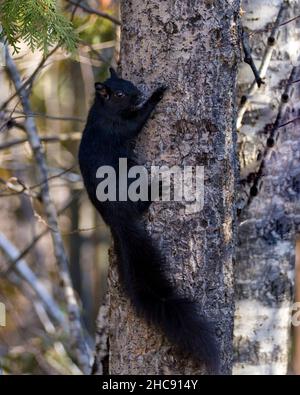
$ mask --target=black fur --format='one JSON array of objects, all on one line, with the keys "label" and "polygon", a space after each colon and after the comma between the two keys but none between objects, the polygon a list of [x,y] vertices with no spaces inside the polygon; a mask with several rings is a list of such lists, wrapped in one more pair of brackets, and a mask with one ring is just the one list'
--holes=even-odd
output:
[{"label": "black fur", "polygon": [[155,324],[161,328],[172,342],[178,345],[197,359],[203,361],[212,369],[216,371],[218,367],[218,353],[213,334],[213,330],[198,310],[197,304],[190,300],[181,296],[171,285],[163,271],[164,260],[159,251],[145,231],[141,217],[149,203],[128,201],[100,202],[96,197],[97,180],[96,171],[101,165],[109,165],[114,167],[118,176],[118,170],[119,158],[128,158],[128,168],[136,164],[129,142],[139,134],[155,107],[162,98],[166,87],[159,87],[141,107],[137,105],[141,95],[139,91],[131,82],[118,78],[115,72],[111,69],[111,77],[103,83],[95,83],[96,93],[95,101],[90,111],[79,149],[79,162],[85,186],[91,201],[111,229],[118,258],[118,268],[125,292],[131,300],[138,314],[146,318],[148,322]]}]

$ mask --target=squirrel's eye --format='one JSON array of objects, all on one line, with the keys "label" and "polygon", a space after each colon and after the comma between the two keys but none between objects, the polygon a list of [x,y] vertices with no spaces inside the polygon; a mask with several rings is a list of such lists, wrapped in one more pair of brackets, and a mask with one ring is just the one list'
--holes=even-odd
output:
[{"label": "squirrel's eye", "polygon": [[116,96],[119,97],[124,97],[125,95],[122,91],[118,91],[117,93],[116,91]]}]

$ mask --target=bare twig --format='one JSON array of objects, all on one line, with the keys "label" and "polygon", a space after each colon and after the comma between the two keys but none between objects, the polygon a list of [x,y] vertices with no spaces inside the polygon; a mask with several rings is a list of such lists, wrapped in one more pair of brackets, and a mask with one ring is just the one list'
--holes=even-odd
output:
[{"label": "bare twig", "polygon": [[27,131],[26,130],[23,124],[21,124],[15,121],[15,119],[11,118],[8,119],[7,118],[3,124],[2,124],[0,128],[0,132],[2,132],[9,129],[15,128],[19,129],[23,131]]},{"label": "bare twig", "polygon": [[76,3],[71,14],[71,19],[70,17],[71,22],[73,21],[76,13],[78,9],[78,7],[80,3],[82,0],[76,0]]},{"label": "bare twig", "polygon": [[[44,230],[33,239],[28,246],[23,249],[23,251],[21,251],[19,256],[11,263],[11,267],[26,256],[39,240],[44,236],[49,233],[50,230],[51,229],[47,228]],[[58,212],[58,215],[61,215],[64,211],[68,209],[74,201],[76,199],[80,196],[81,192],[80,190],[78,193],[73,196],[72,197]]]},{"label": "bare twig", "polygon": [[28,79],[27,79],[22,83],[20,78],[20,83],[18,89],[16,89],[15,93],[5,101],[2,105],[0,109],[0,111],[4,110],[11,101],[16,97],[21,95],[27,88],[29,89],[32,85],[37,76],[41,70],[45,65],[46,61],[58,50],[59,46],[60,45],[57,45],[44,57],[43,58],[39,64],[33,72]]},{"label": "bare twig", "polygon": [[[33,191],[32,189],[19,179],[15,177],[12,177],[7,180],[0,178],[0,184],[4,184],[5,188],[1,190],[1,193],[0,198],[4,197],[15,196],[19,195],[24,194],[34,199],[36,198],[40,198],[39,194]],[[7,191],[9,191],[7,190],[11,191],[8,193],[2,193]]]},{"label": "bare twig", "polygon": [[292,123],[294,123],[300,120],[300,117],[296,117],[298,118],[295,118],[289,121],[284,123],[284,124],[279,125],[278,128],[281,128],[286,126]]},{"label": "bare twig", "polygon": [[[42,186],[42,184],[47,183],[52,180],[56,178],[60,178],[60,177],[69,173],[77,166],[75,165],[72,166],[66,169],[59,171],[58,173],[48,177],[49,178],[41,182],[30,187],[30,189],[34,189],[38,187]],[[78,178],[80,179],[80,177],[78,174]]]},{"label": "bare twig", "polygon": [[100,43],[92,45],[82,40],[79,41],[82,46],[82,50],[85,52],[88,50],[98,58],[98,60],[105,64],[109,66],[111,64],[108,60],[103,58],[100,51],[98,50],[106,47],[107,48],[111,48],[115,46],[111,44],[115,42],[109,42],[108,45],[105,43]]},{"label": "bare twig", "polygon": [[283,22],[283,23],[280,24],[280,26],[283,26],[292,22],[295,21],[295,20],[300,18],[300,15],[298,15],[288,20]]},{"label": "bare twig", "polygon": [[[5,190],[10,190],[14,191],[11,193],[7,193],[0,195],[0,197],[15,196],[15,195],[26,194],[33,198],[38,198],[40,197],[39,193],[34,193],[33,191],[41,186],[46,183],[54,179],[59,178],[64,175],[68,174],[75,166],[75,165],[67,169],[63,170],[58,173],[48,177],[48,179],[31,186],[26,185],[23,181],[16,177],[12,177],[8,180],[4,180],[0,177],[0,182],[6,186]],[[76,181],[78,181],[82,178],[78,175],[73,173],[72,175],[78,178]]]},{"label": "bare twig", "polygon": [[[43,137],[40,138],[40,141],[46,143],[51,143],[69,141],[76,141],[80,140],[81,136],[81,132],[75,132],[73,133],[63,133],[59,135],[55,136],[51,136]],[[22,138],[20,139],[14,139],[0,144],[0,150],[2,150],[10,148],[14,146],[20,145],[25,143],[28,142],[28,138]]]},{"label": "bare twig", "polygon": [[[277,17],[267,41],[267,46],[264,54],[259,68],[258,73],[261,79],[264,79],[271,60],[275,45],[279,28],[288,6],[288,3],[284,0],[279,10]],[[257,90],[258,86],[256,80],[254,80],[249,89],[247,94],[242,96],[241,101],[240,107],[238,111],[237,122],[237,130],[241,128],[243,118],[248,108],[250,100]]]},{"label": "bare twig", "polygon": [[18,69],[10,55],[6,46],[6,62],[7,70],[16,90],[19,94],[24,112],[27,116],[25,120],[25,125],[29,142],[37,164],[39,178],[41,183],[41,194],[48,223],[51,229],[51,234],[53,242],[56,259],[59,269],[59,274],[61,278],[61,282],[64,288],[65,296],[68,308],[70,335],[71,341],[73,346],[80,366],[84,373],[88,373],[90,369],[91,354],[82,329],[79,307],[76,300],[70,276],[68,260],[64,248],[62,237],[58,230],[57,213],[53,202],[50,195],[48,182],[44,182],[48,177],[48,170],[43,150],[36,126],[34,118],[27,114],[32,113],[29,96],[29,91],[23,87]]},{"label": "bare twig", "polygon": [[248,64],[250,66],[255,78],[258,88],[263,84],[264,84],[264,82],[261,78],[254,62],[252,57],[251,52],[248,35],[244,28],[242,30],[242,43],[244,54],[244,62]]},{"label": "bare twig", "polygon": [[99,225],[87,228],[79,228],[72,230],[68,232],[64,232],[63,235],[65,236],[72,235],[78,233],[90,232],[94,230],[98,229],[103,226],[100,223]]},{"label": "bare twig", "polygon": [[112,22],[117,25],[121,25],[121,22],[116,18],[107,13],[100,11],[89,6],[85,4],[82,4],[76,0],[65,0],[69,3],[81,9],[85,12],[91,14],[93,14],[111,21]]},{"label": "bare twig", "polygon": [[[86,120],[82,118],[71,116],[57,116],[48,114],[33,112],[29,114],[31,115],[29,116],[35,117],[39,117],[52,120],[65,121],[72,121],[84,123],[86,122]],[[4,112],[9,112],[17,114],[20,114],[20,116],[15,116],[11,119],[25,118],[26,117],[24,113],[21,111],[16,110],[12,110],[12,111],[8,109],[7,111],[5,108]]]},{"label": "bare twig", "polygon": [[[264,29],[259,29],[255,31],[253,31],[248,35],[252,36],[266,32],[268,32],[272,30],[272,26]],[[300,15],[298,15],[294,17],[281,23],[280,23],[279,27],[285,26],[286,25],[300,18]]]},{"label": "bare twig", "polygon": [[[22,278],[27,282],[34,291],[39,298],[43,303],[49,313],[54,320],[64,328],[66,324],[65,318],[61,310],[49,293],[45,287],[36,276],[32,271],[24,260],[20,259],[17,263],[13,265],[13,270]],[[1,250],[7,258],[9,262],[14,261],[20,254],[14,245],[2,234],[0,234],[0,248]]]}]

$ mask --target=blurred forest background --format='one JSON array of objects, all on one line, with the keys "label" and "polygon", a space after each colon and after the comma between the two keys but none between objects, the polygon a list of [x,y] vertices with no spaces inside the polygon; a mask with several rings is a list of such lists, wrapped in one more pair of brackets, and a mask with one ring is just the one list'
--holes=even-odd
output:
[{"label": "blurred forest background", "polygon": [[[71,55],[59,48],[49,57],[39,71],[33,86],[31,100],[34,116],[46,155],[49,171],[51,192],[59,214],[59,225],[69,260],[72,280],[86,329],[92,338],[94,338],[97,313],[106,289],[106,277],[108,258],[107,252],[110,242],[110,234],[84,193],[77,163],[77,150],[81,134],[94,91],[94,81],[106,77],[108,68],[118,57],[119,36],[118,25],[107,19],[79,8],[75,9],[71,1],[60,4],[69,19],[74,11],[73,22],[80,41],[76,52]],[[36,183],[36,164],[30,147],[24,139],[24,111],[17,97],[1,110],[0,175],[1,189],[0,193],[1,231],[10,242],[15,245],[25,264],[35,274],[62,311],[66,311],[64,304],[48,225],[44,222],[38,187],[24,191],[20,183],[29,187]],[[49,374],[54,373],[74,374],[79,372],[77,366],[73,364],[63,346],[65,339],[65,331],[55,329],[44,308],[28,283],[22,279],[22,275],[8,265],[5,256],[1,253],[0,301],[5,304],[7,311],[7,326],[0,329],[0,358],[4,371],[11,373]],[[24,43],[14,58],[24,80],[36,70],[43,58],[43,51],[32,52]],[[90,8],[118,17],[118,2],[111,0],[89,1]],[[1,104],[11,97],[15,90],[3,67],[0,72]],[[8,125],[5,119],[9,118],[10,112],[14,114]]]},{"label": "blurred forest background", "polygon": [[[118,64],[120,43],[119,0],[59,1],[65,17],[73,22],[78,39],[78,46],[72,54],[54,43],[46,55],[42,50],[32,52],[27,43],[21,43],[8,68],[0,67],[0,208],[2,215],[0,221],[0,301],[6,305],[7,325],[0,328],[0,365],[5,374],[76,374],[87,373],[87,361],[77,362],[80,358],[74,354],[74,349],[92,357],[99,307],[105,298],[110,233],[88,200],[84,191],[77,163],[77,149],[94,90],[94,82],[107,77],[109,66]],[[238,196],[238,210],[244,212],[258,193],[262,159],[274,145],[276,128],[292,119],[299,121],[299,49],[299,3],[292,1],[245,1],[241,13],[245,30],[249,32],[249,40],[254,60],[265,83],[259,89],[248,64],[241,64],[238,83],[238,103],[239,156],[241,168],[241,183]],[[300,242],[296,243],[295,228],[292,238],[284,222],[277,226],[275,236],[267,220],[256,228],[262,233],[255,240],[248,220],[251,216],[264,220],[272,215],[263,205],[271,202],[262,195],[248,216],[241,216],[239,227],[238,259],[243,262],[236,274],[238,284],[243,291],[238,295],[236,325],[236,342],[240,341],[246,333],[242,318],[250,312],[242,302],[264,290],[265,283],[275,285],[269,272],[260,273],[266,255],[274,258],[274,244],[289,240],[290,244],[281,249],[289,257],[275,256],[279,263],[283,262],[289,278],[293,277],[295,256],[298,270],[296,278],[296,302],[300,297]],[[25,111],[35,121],[47,162],[49,187],[58,213],[58,225],[69,261],[70,274],[75,293],[75,302],[63,269],[65,262],[59,238],[54,251],[51,235],[55,239],[58,232],[49,219],[53,218],[44,183],[37,180],[40,147],[34,150],[35,125],[28,123]],[[270,298],[270,306],[279,309],[286,303],[290,306],[294,293],[292,279],[287,285],[275,284],[279,297]],[[287,351],[290,362],[289,372],[300,373],[300,327],[293,329],[293,346]],[[285,342],[290,327],[286,314],[274,321],[269,330],[282,330],[273,344]],[[246,358],[260,359],[251,349],[238,352],[242,366]],[[72,332],[76,347],[70,346],[67,325],[67,315],[74,319]],[[286,111],[284,95],[291,96],[290,85],[295,93],[291,112]],[[294,194],[289,201],[294,203],[299,190],[299,182],[290,189]],[[271,348],[268,343],[264,357],[277,359]],[[298,139],[299,122],[289,124]],[[84,335],[81,331],[77,308],[81,314],[84,325]],[[34,133],[30,144],[24,132],[29,130]],[[258,326],[263,325],[264,317],[256,317]],[[30,107],[26,108],[26,94],[30,94]],[[279,36],[279,46],[274,46],[273,38]],[[61,265],[57,265],[55,256],[60,255]],[[258,277],[252,284],[251,275]],[[286,354],[281,358],[286,365]],[[278,242],[280,232],[285,234]],[[249,289],[243,288],[247,282]]]}]

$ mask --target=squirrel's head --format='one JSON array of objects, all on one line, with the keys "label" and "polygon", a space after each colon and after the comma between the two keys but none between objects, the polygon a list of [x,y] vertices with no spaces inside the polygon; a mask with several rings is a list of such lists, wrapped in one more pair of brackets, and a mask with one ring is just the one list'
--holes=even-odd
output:
[{"label": "squirrel's head", "polygon": [[141,92],[129,81],[119,78],[117,74],[113,68],[110,68],[110,78],[103,82],[99,82],[95,83],[96,99],[100,100],[103,105],[109,109],[116,110],[126,111],[137,105],[141,96]]}]

